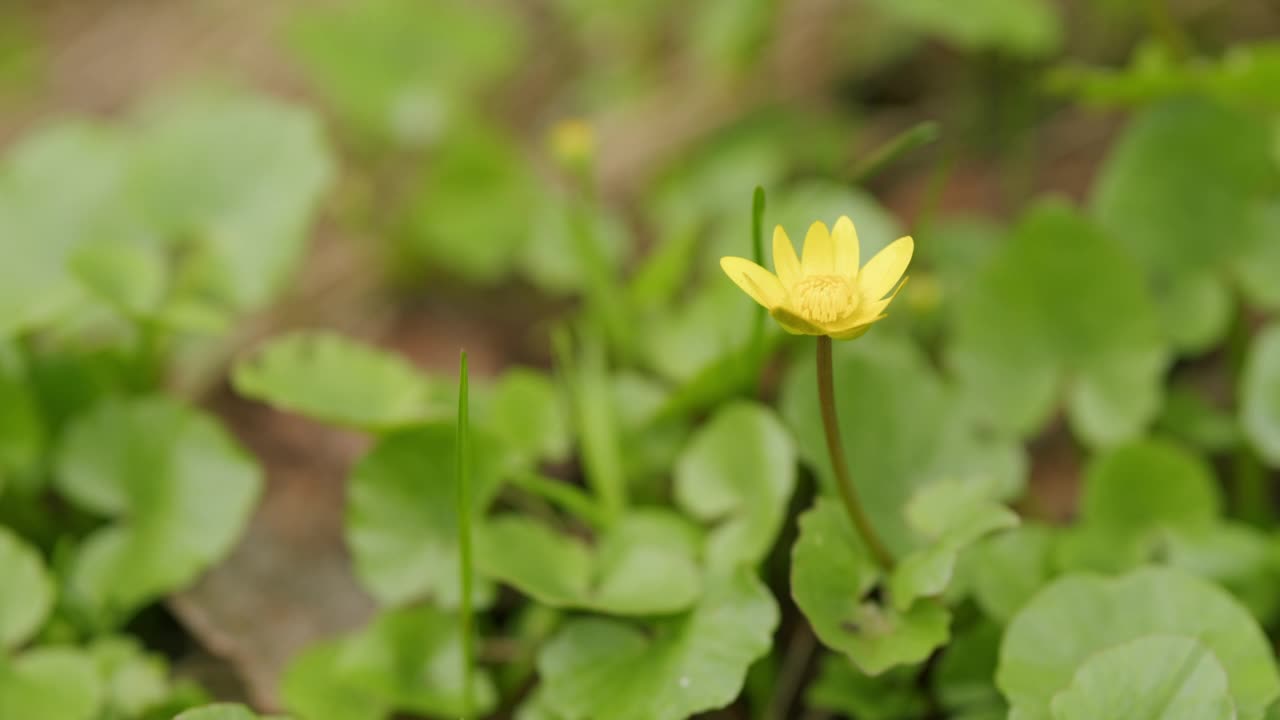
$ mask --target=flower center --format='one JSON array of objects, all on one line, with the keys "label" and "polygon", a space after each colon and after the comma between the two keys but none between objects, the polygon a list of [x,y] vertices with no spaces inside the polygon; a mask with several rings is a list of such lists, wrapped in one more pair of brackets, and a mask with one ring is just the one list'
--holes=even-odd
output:
[{"label": "flower center", "polygon": [[852,284],[846,278],[836,275],[816,275],[806,277],[792,287],[791,293],[798,311],[803,317],[823,323],[830,323],[849,315],[856,305],[856,297]]}]

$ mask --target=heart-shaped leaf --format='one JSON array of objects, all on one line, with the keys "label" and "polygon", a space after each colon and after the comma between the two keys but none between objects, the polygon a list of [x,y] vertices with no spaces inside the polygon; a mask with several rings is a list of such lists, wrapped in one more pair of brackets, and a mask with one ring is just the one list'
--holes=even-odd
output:
[{"label": "heart-shaped leaf", "polygon": [[145,602],[187,584],[230,550],[247,521],[262,487],[261,472],[253,461],[213,418],[163,397],[155,396],[124,400],[108,400],[77,420],[69,429],[57,460],[56,486],[68,499],[86,510],[115,519],[114,523],[89,535],[78,552],[71,568],[69,587],[74,603],[110,624]]},{"label": "heart-shaped leaf", "polygon": [[597,547],[592,548],[580,540],[556,532],[535,521],[513,515],[492,520],[477,530],[476,562],[479,572],[511,585],[549,606],[591,609],[614,615],[647,615],[675,613],[691,607],[701,591],[701,575],[695,559],[700,539],[696,530],[681,517],[662,511],[631,511],[604,534]]},{"label": "heart-shaped leaf", "polygon": [[[1167,355],[1139,267],[1095,226],[1066,205],[1047,202],[1031,210],[1017,226],[1010,241],[979,277],[971,291],[962,296],[956,315],[956,340],[949,358],[969,397],[968,405],[994,427],[1025,436],[1037,432],[1053,412],[1061,387],[1073,428],[1089,445],[1108,445],[1135,435],[1152,419],[1160,406],[1162,376]],[[1088,292],[1083,292],[1079,281],[1088,276]]]},{"label": "heart-shaped leaf", "polygon": [[1235,720],[1237,715],[1224,668],[1208,648],[1193,638],[1180,636],[1150,635],[1101,651],[1079,667],[1067,689],[1056,695],[1052,702],[1053,720],[1129,720],[1136,717],[1164,720]]},{"label": "heart-shaped leaf", "polygon": [[537,660],[547,705],[564,720],[584,720],[607,717],[613,720],[682,720],[696,714],[728,705],[741,691],[748,667],[768,650],[778,619],[777,606],[765,587],[746,570],[718,579],[689,613],[657,623],[649,632],[617,620],[590,618],[573,620],[544,647]]},{"label": "heart-shaped leaf", "polygon": [[395,355],[335,333],[325,332],[297,332],[273,339],[236,365],[232,379],[237,391],[246,396],[326,422],[368,430],[383,430],[406,426],[431,418],[446,416],[450,413],[441,391],[407,361]]},{"label": "heart-shaped leaf", "polygon": [[[1049,719],[1054,698],[1070,687],[1086,663],[1097,660],[1103,652],[1151,635],[1190,638],[1206,645],[1225,671],[1240,719],[1261,718],[1267,706],[1280,694],[1280,680],[1268,641],[1251,615],[1224,591],[1203,580],[1178,570],[1144,568],[1113,580],[1086,574],[1067,575],[1048,586],[1017,614],[1006,628],[996,682],[1012,705],[1011,720]],[[1114,656],[1108,663],[1120,662],[1132,652],[1148,652],[1149,645]],[[1106,667],[1089,670],[1093,678]],[[1143,674],[1142,682],[1160,681]],[[1176,684],[1178,675],[1163,679]],[[1172,672],[1180,669],[1161,665]]]},{"label": "heart-shaped leaf", "polygon": [[[397,605],[428,597],[442,607],[455,608],[460,600],[457,508],[455,426],[451,423],[434,423],[383,436],[353,470],[350,479],[346,534],[357,572],[365,587],[384,604]],[[472,498],[477,519],[499,488],[499,448],[489,435],[472,431]],[[478,583],[474,600],[487,603],[491,589]]]},{"label": "heart-shaped leaf", "polygon": [[0,658],[0,718],[38,718],[42,720],[93,720],[97,718],[103,691],[93,661],[83,653],[74,649],[52,646],[42,646],[12,658]]},{"label": "heart-shaped leaf", "polygon": [[[312,645],[293,661],[283,680],[282,693],[285,706],[297,716],[309,720],[385,720],[397,712],[436,717],[460,717],[465,710],[462,637],[457,617],[425,605],[391,611],[379,616],[368,627],[353,635]],[[475,670],[472,705],[479,717],[489,713],[498,697],[493,682],[485,672]]]},{"label": "heart-shaped leaf", "polygon": [[845,654],[866,673],[875,675],[897,665],[921,662],[949,638],[950,613],[943,604],[927,600],[916,602],[905,612],[881,605],[869,596],[882,577],[841,506],[833,500],[824,497],[800,518],[800,536],[793,549],[791,580],[792,592],[796,602],[824,644]]},{"label": "heart-shaped leaf", "polygon": [[37,631],[47,616],[53,601],[54,587],[38,552],[5,527],[0,526],[0,574],[5,580],[0,586],[0,654],[22,645]]},{"label": "heart-shaped leaf", "polygon": [[706,522],[720,522],[708,537],[706,553],[713,567],[728,568],[740,563],[754,565],[768,553],[782,525],[795,482],[795,447],[786,429],[771,411],[756,404],[736,403],[724,407],[691,438],[674,467],[676,500],[686,512]]}]

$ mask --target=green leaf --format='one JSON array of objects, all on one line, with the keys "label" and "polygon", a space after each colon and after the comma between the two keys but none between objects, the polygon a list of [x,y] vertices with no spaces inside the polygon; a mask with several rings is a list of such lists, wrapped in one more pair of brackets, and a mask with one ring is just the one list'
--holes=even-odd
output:
[{"label": "green leaf", "polygon": [[[1081,574],[1065,576],[1043,590],[1015,616],[1005,631],[996,682],[1012,705],[1011,720],[1033,720],[1051,717],[1051,704],[1100,653],[1151,635],[1184,637],[1202,642],[1217,658],[1228,677],[1232,697],[1241,718],[1260,718],[1268,704],[1280,695],[1280,681],[1268,641],[1250,614],[1224,591],[1203,580],[1177,570],[1145,568],[1115,579]],[[1095,667],[1087,673],[1093,675],[1100,671]]]},{"label": "green leaf", "polygon": [[1057,49],[1062,39],[1059,19],[1052,4],[1041,0],[980,0],[967,4],[964,12],[958,12],[944,0],[879,0],[876,4],[881,11],[917,30],[937,35],[967,50],[996,49],[1015,55],[1031,57],[1044,56]]},{"label": "green leaf", "polygon": [[103,688],[103,701],[109,715],[127,718],[144,717],[148,711],[159,707],[169,699],[171,692],[167,664],[162,656],[146,653],[137,640],[130,636],[108,636],[96,640],[88,651],[96,664]]},{"label": "green leaf", "polygon": [[108,400],[77,420],[69,429],[57,460],[56,486],[69,500],[89,512],[113,518],[115,522],[91,534],[77,552],[70,571],[69,588],[74,600],[102,621],[115,622],[145,602],[188,584],[231,549],[249,518],[262,488],[261,472],[252,459],[213,418],[158,395],[127,400]]},{"label": "green leaf", "polygon": [[952,579],[960,552],[985,535],[1017,526],[1020,520],[1013,511],[990,499],[990,491],[979,483],[944,481],[921,488],[906,506],[907,518],[912,527],[927,543],[924,547],[904,557],[895,568],[888,581],[890,595],[895,610],[906,613],[918,598],[937,597],[946,590]]},{"label": "green leaf", "polygon": [[842,508],[834,500],[823,498],[800,518],[800,535],[793,549],[791,580],[793,597],[823,644],[844,653],[867,674],[875,675],[897,665],[917,663],[925,659],[949,638],[950,613],[942,604],[927,600],[918,602],[905,612],[880,606],[869,595],[880,579],[880,573]]},{"label": "green leaf", "polygon": [[[903,555],[918,543],[906,523],[903,508],[915,490],[937,480],[948,479],[996,483],[1002,496],[1015,495],[1022,482],[1025,462],[1019,446],[981,431],[955,391],[943,383],[918,348],[902,340],[869,336],[857,342],[838,345],[834,356],[835,392],[843,446],[849,455],[854,484],[881,537],[895,554]],[[822,426],[812,355],[801,355],[784,378],[780,403],[781,412],[796,438],[801,457],[815,469],[828,492],[835,489]]]},{"label": "green leaf", "polygon": [[[966,293],[957,309],[956,339],[949,358],[968,396],[970,407],[996,428],[1026,436],[1038,431],[1053,412],[1060,388],[1064,388],[1068,414],[1075,431],[1090,445],[1108,445],[1138,434],[1160,407],[1162,373],[1168,359],[1139,268],[1110,239],[1072,209],[1059,203],[1044,203],[1028,212],[998,256],[981,273],[972,292]],[[1087,293],[1081,290],[1083,277],[1089,278]]]},{"label": "green leaf", "polygon": [[326,422],[369,430],[387,430],[414,424],[430,418],[447,417],[448,410],[438,389],[407,360],[332,332],[302,331],[275,338],[235,365],[233,380],[236,390],[243,395]]},{"label": "green leaf", "polygon": [[221,703],[200,708],[189,710],[178,715],[172,720],[258,720],[258,716],[242,705],[229,703]]},{"label": "green leaf", "polygon": [[994,620],[1006,624],[1054,575],[1053,550],[1054,536],[1049,528],[1041,525],[1028,524],[982,540],[973,548],[972,587],[974,598],[985,613]]},{"label": "green leaf", "polygon": [[[1096,182],[1091,202],[1093,214],[1108,231],[1142,263],[1162,306],[1168,336],[1183,349],[1204,350],[1223,337],[1231,303],[1221,283],[1239,256],[1274,241],[1266,235],[1261,209],[1269,197],[1273,201],[1277,169],[1264,152],[1269,142],[1267,126],[1251,117],[1202,100],[1184,99],[1159,104],[1138,117],[1115,145]],[[1179,153],[1168,153],[1170,147],[1179,147]]]},{"label": "green leaf", "polygon": [[674,613],[687,609],[697,600],[703,585],[695,560],[700,537],[684,518],[664,511],[631,511],[609,530],[594,548],[571,536],[560,534],[537,522],[513,514],[495,519],[477,529],[477,567],[484,575],[512,585],[547,606],[589,609],[613,615],[649,615]]},{"label": "green leaf", "polygon": [[98,717],[102,693],[97,673],[92,660],[80,651],[61,647],[43,646],[12,658],[0,658],[0,718],[28,718],[44,720],[93,720]]},{"label": "green leaf", "polygon": [[1242,426],[1247,438],[1270,467],[1280,467],[1280,324],[1271,324],[1256,335],[1249,350],[1242,373],[1238,390]]},{"label": "green leaf", "polygon": [[[950,718],[980,717],[987,712],[993,718],[1004,718],[1008,712],[993,681],[997,664],[1002,627],[990,622],[981,622],[956,634],[935,666],[931,677],[934,694]],[[1007,533],[997,537],[1006,538],[1015,533]]]},{"label": "green leaf", "polygon": [[607,717],[613,720],[683,720],[693,715],[728,705],[740,694],[749,665],[767,653],[778,618],[777,606],[765,587],[745,570],[718,580],[690,613],[658,623],[649,633],[621,621],[598,618],[573,620],[540,652],[537,663],[548,705],[565,720],[584,720]]},{"label": "green leaf", "polygon": [[354,128],[376,139],[404,144],[419,144],[435,139],[463,108],[466,96],[501,77],[521,55],[521,25],[504,9],[447,0],[378,0],[351,6],[309,6],[297,16],[289,29],[289,43],[320,92]]},{"label": "green leaf", "polygon": [[1220,492],[1211,468],[1197,456],[1172,443],[1158,440],[1143,440],[1115,448],[1091,462],[1085,474],[1080,514],[1085,523],[1114,536],[1140,536],[1162,529],[1204,530],[1216,522],[1221,512]]},{"label": "green leaf", "polygon": [[29,546],[19,537],[4,527],[0,525],[0,576],[6,580],[0,586],[0,653],[19,647],[33,636],[49,614],[54,598],[54,585],[37,550]]},{"label": "green leaf", "polygon": [[530,464],[539,460],[563,460],[568,456],[571,439],[567,409],[553,382],[543,373],[527,368],[514,368],[505,372],[492,388],[483,407],[476,409],[476,414],[483,417],[483,423],[511,451]]},{"label": "green leaf", "polygon": [[[458,563],[458,524],[454,467],[456,456],[454,424],[450,422],[431,424],[383,436],[351,472],[346,534],[359,578],[374,596],[387,605],[399,605],[428,597],[441,607],[456,608],[460,599]],[[487,508],[500,486],[499,448],[492,438],[477,431],[472,437],[472,499],[477,517]],[[477,603],[487,603],[492,589],[478,584],[474,598]]]},{"label": "green leaf", "polygon": [[813,709],[839,713],[862,720],[916,720],[926,717],[928,705],[926,698],[918,691],[916,673],[905,671],[892,671],[877,677],[871,677],[862,673],[843,656],[827,654],[822,657],[818,677],[806,688],[805,697],[807,705]]},{"label": "green leaf", "polygon": [[312,215],[335,172],[319,118],[314,112],[273,99],[227,93],[183,94],[148,106],[140,119],[134,191],[146,210],[148,225],[170,244],[191,241],[206,253],[207,265],[201,269],[205,281],[197,288],[178,288],[213,296],[231,311],[262,308],[281,289],[301,257]]},{"label": "green leaf", "polygon": [[71,259],[76,250],[92,239],[124,236],[137,227],[121,192],[129,166],[125,143],[117,133],[89,123],[59,122],[30,135],[9,150],[0,169],[0,242],[6,250],[0,266],[0,338],[49,323],[82,306],[86,296],[69,269]]},{"label": "green leaf", "polygon": [[786,429],[771,411],[756,404],[741,402],[722,407],[691,439],[677,461],[674,471],[675,493],[678,504],[686,512],[704,522],[719,523],[708,537],[706,553],[712,567],[729,568],[739,564],[755,565],[769,552],[782,526],[795,483],[795,447]]},{"label": "green leaf", "polygon": [[1155,427],[1156,433],[1170,436],[1194,448],[1211,453],[1222,453],[1238,447],[1242,442],[1242,432],[1236,419],[1226,410],[1218,407],[1200,392],[1188,385],[1174,385],[1167,394],[1165,405]]},{"label": "green leaf", "polygon": [[[385,612],[359,633],[313,645],[296,658],[286,672],[281,691],[285,706],[298,717],[310,720],[384,720],[396,712],[437,717],[458,717],[464,710],[463,650],[457,617],[426,605]],[[473,706],[479,717],[489,714],[497,702],[497,692],[488,673],[475,671]]]},{"label": "green leaf", "polygon": [[34,473],[44,456],[47,431],[45,427],[35,390],[26,365],[15,348],[0,342],[0,495],[3,494],[7,476],[12,475],[20,478]]},{"label": "green leaf", "polygon": [[1054,697],[1052,707],[1054,720],[1129,720],[1136,717],[1157,720],[1234,720],[1237,716],[1228,684],[1227,674],[1212,652],[1204,645],[1190,637],[1151,635],[1101,651],[1079,667],[1068,688]]}]

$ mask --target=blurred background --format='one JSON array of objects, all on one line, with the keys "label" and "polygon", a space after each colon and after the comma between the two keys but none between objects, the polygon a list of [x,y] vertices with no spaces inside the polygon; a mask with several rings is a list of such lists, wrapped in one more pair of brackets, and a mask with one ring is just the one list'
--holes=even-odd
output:
[{"label": "blurred background", "polygon": [[[1134,108],[1189,92],[1266,122],[1273,154],[1280,97],[1280,4],[1272,0],[334,0],[0,0],[0,215],[0,335],[41,327],[65,338],[111,326],[105,305],[180,332],[166,382],[216,414],[266,468],[265,497],[234,552],[193,586],[146,610],[129,626],[217,696],[276,707],[281,673],[300,648],[365,623],[376,606],[354,577],[343,541],[345,476],[368,440],[239,398],[226,381],[230,362],[261,339],[295,328],[332,328],[396,351],[442,377],[454,372],[460,347],[483,378],[513,366],[551,367],[553,327],[573,312],[598,316],[616,359],[678,389],[747,342],[753,309],[718,269],[721,254],[751,256],[751,192],[767,191],[766,230],[782,223],[797,243],[813,219],[853,216],[868,253],[901,234],[914,233],[919,250],[911,281],[883,333],[910,335],[932,358],[941,355],[949,302],[975,282],[974,273],[1032,200],[1047,194],[1089,203],[1095,178]],[[1045,517],[1070,517],[1082,451],[1059,422],[1034,438],[1029,464],[1034,507]],[[100,293],[90,302],[66,290],[61,263],[86,234],[107,238],[106,260],[85,261],[79,279]],[[1187,341],[1189,373],[1217,366],[1213,351],[1233,320],[1225,313]],[[1213,149],[1165,145],[1173,159]],[[777,369],[765,373],[766,394],[777,384]]]}]

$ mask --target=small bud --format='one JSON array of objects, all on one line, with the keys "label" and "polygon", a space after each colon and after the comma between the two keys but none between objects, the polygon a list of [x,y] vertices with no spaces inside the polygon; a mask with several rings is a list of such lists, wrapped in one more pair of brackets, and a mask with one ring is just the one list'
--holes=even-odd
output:
[{"label": "small bud", "polygon": [[595,147],[595,134],[591,124],[581,119],[568,119],[558,122],[549,132],[549,144],[552,152],[558,161],[567,166],[578,167],[588,164],[594,155]]}]

